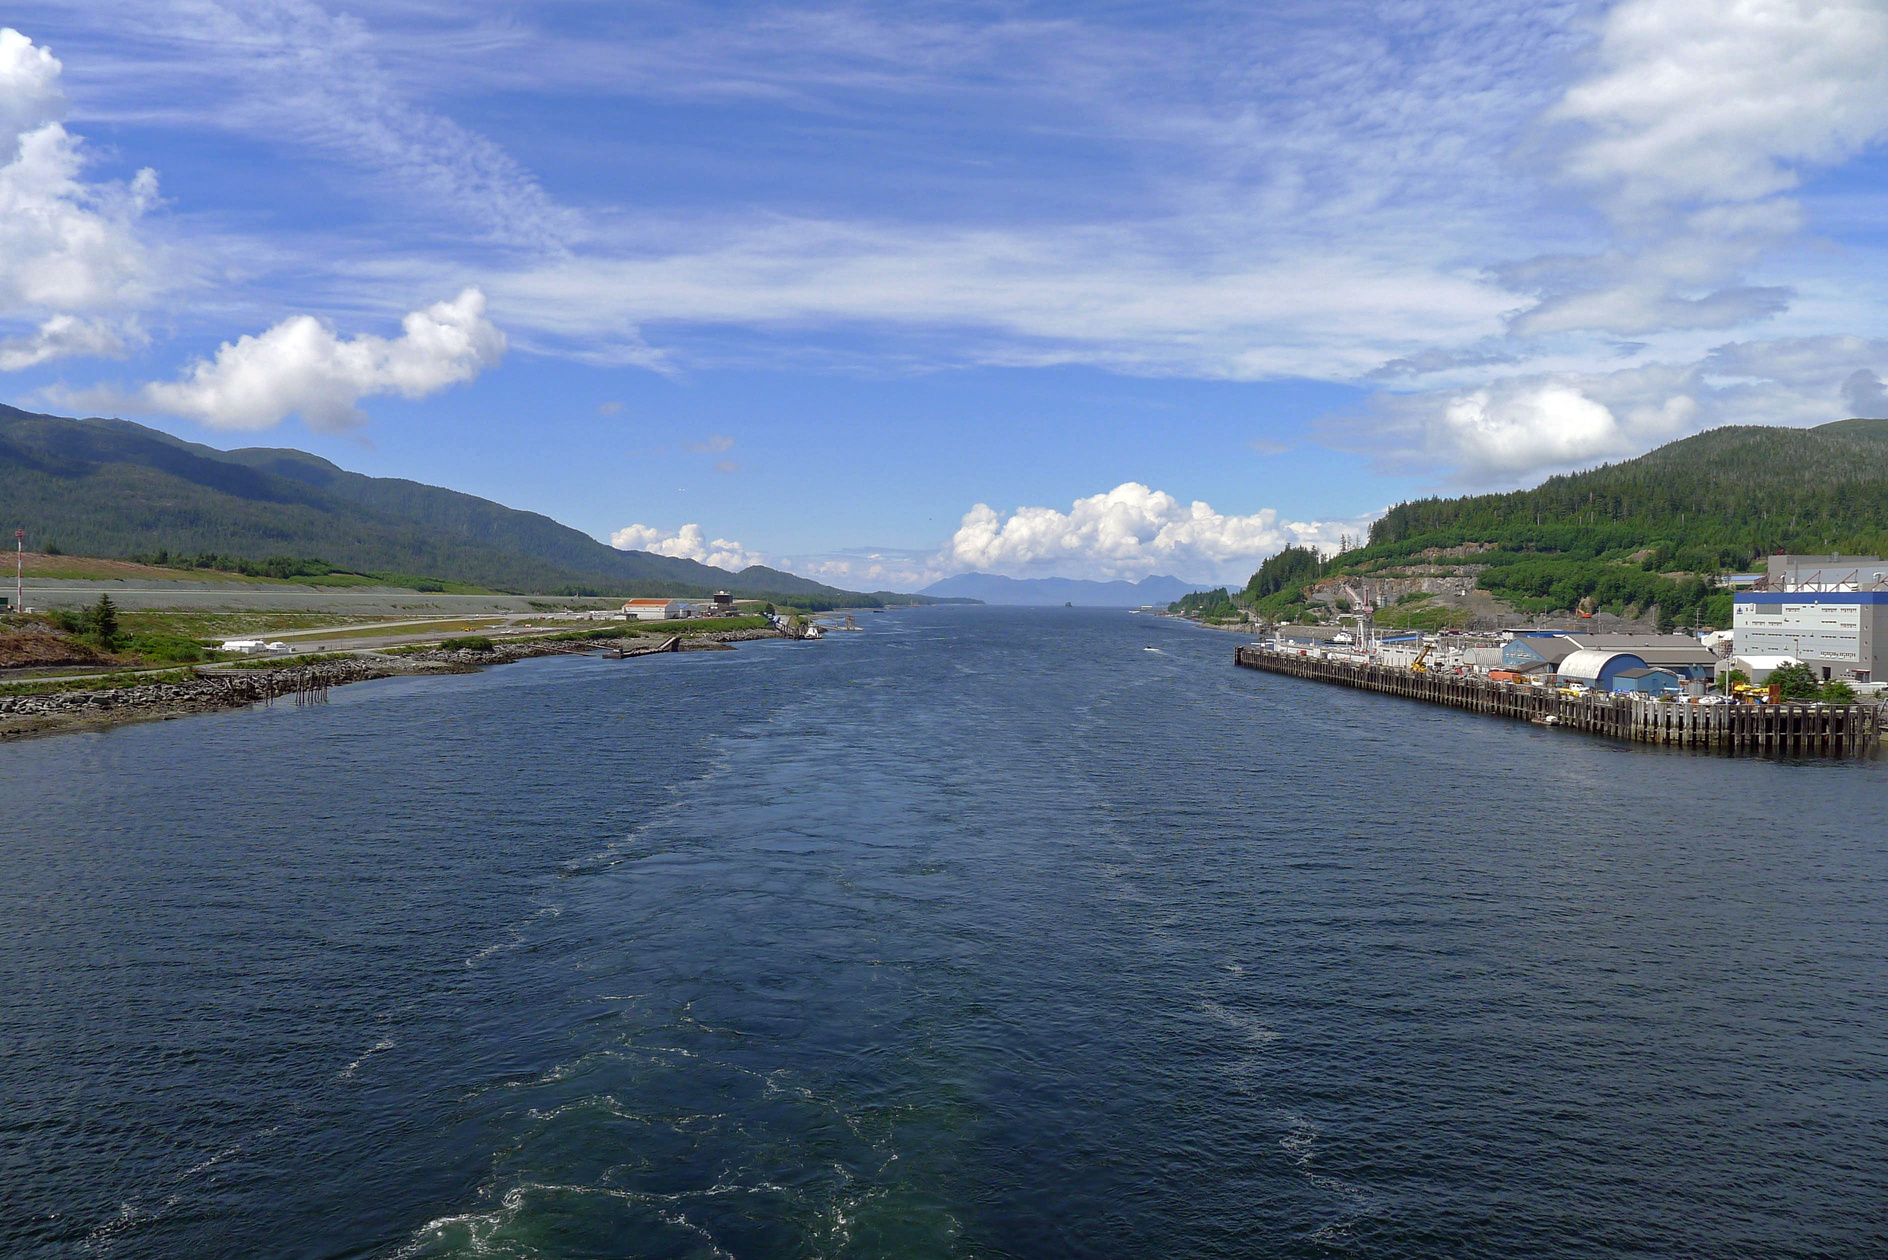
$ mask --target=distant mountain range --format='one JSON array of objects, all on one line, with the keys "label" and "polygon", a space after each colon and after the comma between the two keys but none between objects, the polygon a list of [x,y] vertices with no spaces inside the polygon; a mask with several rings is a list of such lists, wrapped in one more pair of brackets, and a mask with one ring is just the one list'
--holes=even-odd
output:
[{"label": "distant mountain range", "polygon": [[1191,584],[1169,576],[1150,576],[1135,584],[1122,580],[1108,582],[1054,577],[1019,579],[984,573],[966,573],[947,578],[924,588],[922,594],[933,597],[973,598],[989,604],[1055,606],[1066,604],[1087,607],[1137,607],[1145,605],[1166,605],[1192,591],[1210,589],[1215,584]]},{"label": "distant mountain range", "polygon": [[[367,477],[300,450],[271,448],[217,450],[123,420],[62,418],[0,405],[0,500],[10,524],[27,530],[31,545],[96,556],[216,554],[259,561],[272,556],[314,557],[355,571],[442,579],[519,592],[696,596],[722,589],[744,596],[833,604],[869,602],[858,594],[759,565],[735,573],[684,559],[615,549],[541,514],[511,509],[490,500],[408,480]],[[911,602],[914,597],[881,593],[888,602]]]}]

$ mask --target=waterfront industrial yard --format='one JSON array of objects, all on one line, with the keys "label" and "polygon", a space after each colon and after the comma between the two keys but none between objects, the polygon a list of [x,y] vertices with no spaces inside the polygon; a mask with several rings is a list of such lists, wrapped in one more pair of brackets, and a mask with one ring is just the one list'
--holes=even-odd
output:
[{"label": "waterfront industrial yard", "polygon": [[1616,693],[1498,681],[1474,672],[1417,669],[1313,649],[1289,649],[1252,645],[1235,649],[1236,665],[1550,726],[1633,741],[1723,752],[1853,756],[1876,751],[1880,741],[1880,707],[1871,703],[1712,703],[1710,696],[1673,701],[1635,692]]},{"label": "waterfront industrial yard", "polygon": [[1883,723],[1884,663],[1888,633],[1877,633],[1876,616],[1888,603],[1888,561],[1866,556],[1779,556],[1735,599],[1733,628],[1694,634],[1614,634],[1570,631],[1383,633],[1360,614],[1349,628],[1278,628],[1267,641],[1235,650],[1237,665],[1615,738],[1720,751],[1852,756],[1877,750]]}]

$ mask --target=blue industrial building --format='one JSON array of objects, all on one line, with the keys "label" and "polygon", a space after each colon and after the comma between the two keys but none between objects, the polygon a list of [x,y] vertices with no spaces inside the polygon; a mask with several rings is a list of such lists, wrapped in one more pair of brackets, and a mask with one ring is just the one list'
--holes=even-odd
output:
[{"label": "blue industrial building", "polygon": [[1612,674],[1610,689],[1615,693],[1635,692],[1652,695],[1666,695],[1681,691],[1686,680],[1672,670],[1648,667],[1621,669]]}]

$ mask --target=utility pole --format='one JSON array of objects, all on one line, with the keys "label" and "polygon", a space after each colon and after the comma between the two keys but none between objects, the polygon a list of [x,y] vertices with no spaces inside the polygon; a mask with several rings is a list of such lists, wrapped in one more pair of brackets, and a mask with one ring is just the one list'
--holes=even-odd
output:
[{"label": "utility pole", "polygon": [[23,541],[24,533],[23,529],[16,529],[16,585],[15,612],[24,612],[23,591]]}]

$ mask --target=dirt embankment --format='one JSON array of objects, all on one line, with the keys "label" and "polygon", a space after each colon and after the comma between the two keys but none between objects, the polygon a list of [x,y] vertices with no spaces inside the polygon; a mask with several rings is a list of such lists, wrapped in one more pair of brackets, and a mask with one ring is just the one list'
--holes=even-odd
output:
[{"label": "dirt embankment", "polygon": [[0,669],[24,668],[69,665],[99,665],[112,663],[113,659],[94,648],[41,622],[23,620],[23,624],[10,625],[0,629]]}]

